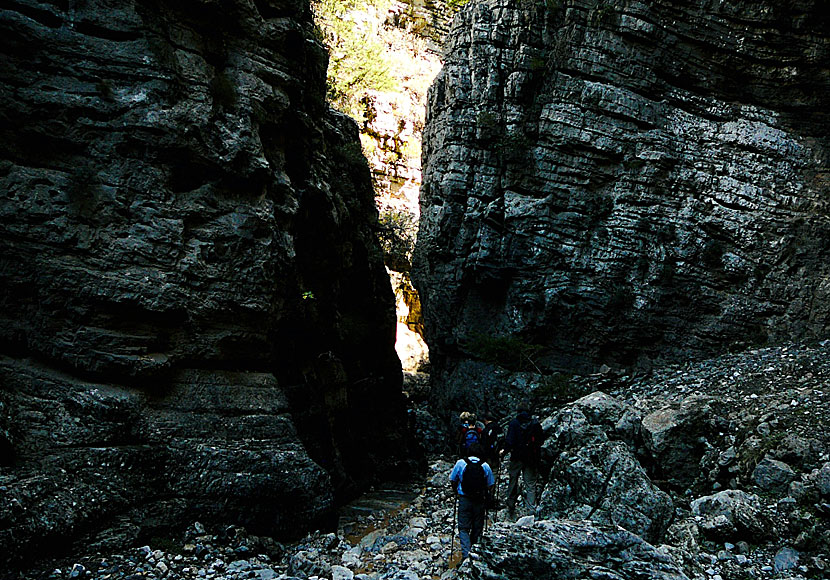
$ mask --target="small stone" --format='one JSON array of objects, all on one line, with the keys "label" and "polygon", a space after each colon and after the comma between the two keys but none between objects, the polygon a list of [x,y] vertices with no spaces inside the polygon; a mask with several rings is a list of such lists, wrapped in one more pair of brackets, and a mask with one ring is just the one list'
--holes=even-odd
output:
[{"label": "small stone", "polygon": [[792,497],[785,497],[778,501],[777,506],[778,511],[782,513],[787,514],[791,513],[795,510],[796,506],[796,500]]},{"label": "small stone", "polygon": [[776,572],[780,572],[794,569],[798,564],[799,556],[800,556],[799,552],[792,548],[786,546],[777,551],[774,560],[774,568]]},{"label": "small stone", "polygon": [[202,535],[206,534],[206,530],[204,526],[199,522],[195,522],[194,525],[194,529],[197,534]]},{"label": "small stone", "polygon": [[354,573],[349,569],[343,566],[333,565],[331,568],[331,580],[354,580]]},{"label": "small stone", "polygon": [[735,556],[735,561],[740,565],[745,565],[748,561],[748,557],[742,554],[739,554]]},{"label": "small stone", "polygon": [[157,564],[155,569],[161,573],[162,575],[166,574],[169,570],[169,568],[165,562],[161,561]]}]

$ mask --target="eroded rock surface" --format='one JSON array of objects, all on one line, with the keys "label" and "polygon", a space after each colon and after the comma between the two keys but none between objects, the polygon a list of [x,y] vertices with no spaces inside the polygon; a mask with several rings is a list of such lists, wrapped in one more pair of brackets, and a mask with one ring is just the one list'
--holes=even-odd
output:
[{"label": "eroded rock surface", "polygon": [[326,53],[315,37],[308,3],[277,0],[46,3],[22,0],[3,4],[0,21],[0,279],[0,550],[18,559],[99,530],[112,542],[185,521],[182,515],[195,512],[206,521],[236,522],[276,534],[295,534],[329,516],[335,497],[348,495],[373,478],[390,457],[404,455],[400,364],[394,352],[394,301],[375,236],[377,219],[369,173],[353,122],[329,110],[325,102]]},{"label": "eroded rock surface", "polygon": [[[827,13],[817,1],[712,3],[563,1],[522,3],[490,0],[469,3],[458,15],[448,39],[445,65],[430,91],[425,137],[421,219],[414,278],[422,297],[434,371],[443,385],[470,381],[469,367],[458,376],[459,360],[491,362],[478,337],[519,339],[529,347],[535,367],[595,372],[602,365],[631,365],[720,353],[728,347],[825,336],[827,330],[827,218],[828,119],[826,99],[830,83],[825,64],[830,53]],[[475,380],[492,383],[491,370],[484,363]]]}]

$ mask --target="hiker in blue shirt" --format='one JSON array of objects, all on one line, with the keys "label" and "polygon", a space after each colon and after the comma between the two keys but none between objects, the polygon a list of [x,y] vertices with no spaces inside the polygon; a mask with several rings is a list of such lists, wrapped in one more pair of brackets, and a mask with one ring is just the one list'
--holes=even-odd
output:
[{"label": "hiker in blue shirt", "polygon": [[494,476],[490,467],[483,459],[483,449],[479,443],[473,443],[466,457],[458,460],[450,473],[450,482],[457,496],[458,506],[458,515],[457,520],[463,559],[467,559],[472,544],[477,543],[483,530],[485,515],[485,499],[495,482]]}]

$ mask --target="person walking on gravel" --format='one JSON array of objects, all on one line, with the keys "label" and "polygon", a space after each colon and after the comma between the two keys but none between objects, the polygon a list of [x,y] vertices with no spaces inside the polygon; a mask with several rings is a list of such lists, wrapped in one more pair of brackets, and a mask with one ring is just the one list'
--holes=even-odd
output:
[{"label": "person walking on gravel", "polygon": [[531,416],[529,403],[523,401],[517,405],[517,416],[509,424],[502,454],[510,453],[510,460],[508,468],[509,480],[506,501],[509,519],[516,519],[515,508],[519,495],[519,478],[521,474],[526,505],[535,511],[536,503],[536,486],[544,434],[540,424]]},{"label": "person walking on gravel", "polygon": [[462,556],[465,560],[469,554],[472,544],[477,543],[483,531],[485,516],[485,504],[486,498],[495,482],[492,470],[483,458],[483,449],[479,443],[473,443],[466,456],[456,462],[450,474],[450,483],[456,495],[458,532],[462,551]]}]

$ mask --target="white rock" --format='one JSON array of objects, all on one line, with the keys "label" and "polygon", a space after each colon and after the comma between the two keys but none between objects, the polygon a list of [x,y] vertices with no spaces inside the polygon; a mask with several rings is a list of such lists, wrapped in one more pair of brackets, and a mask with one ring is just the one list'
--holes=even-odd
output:
[{"label": "white rock", "polygon": [[343,566],[333,565],[331,569],[332,580],[354,580],[354,573],[349,569]]},{"label": "white rock", "polygon": [[350,551],[346,551],[342,556],[341,561],[343,565],[351,568],[355,567],[359,565],[361,561],[359,556]]},{"label": "white rock", "polygon": [[515,522],[515,526],[520,527],[528,527],[532,526],[535,522],[535,516],[531,515],[527,515],[529,516],[524,516],[520,518]]}]

